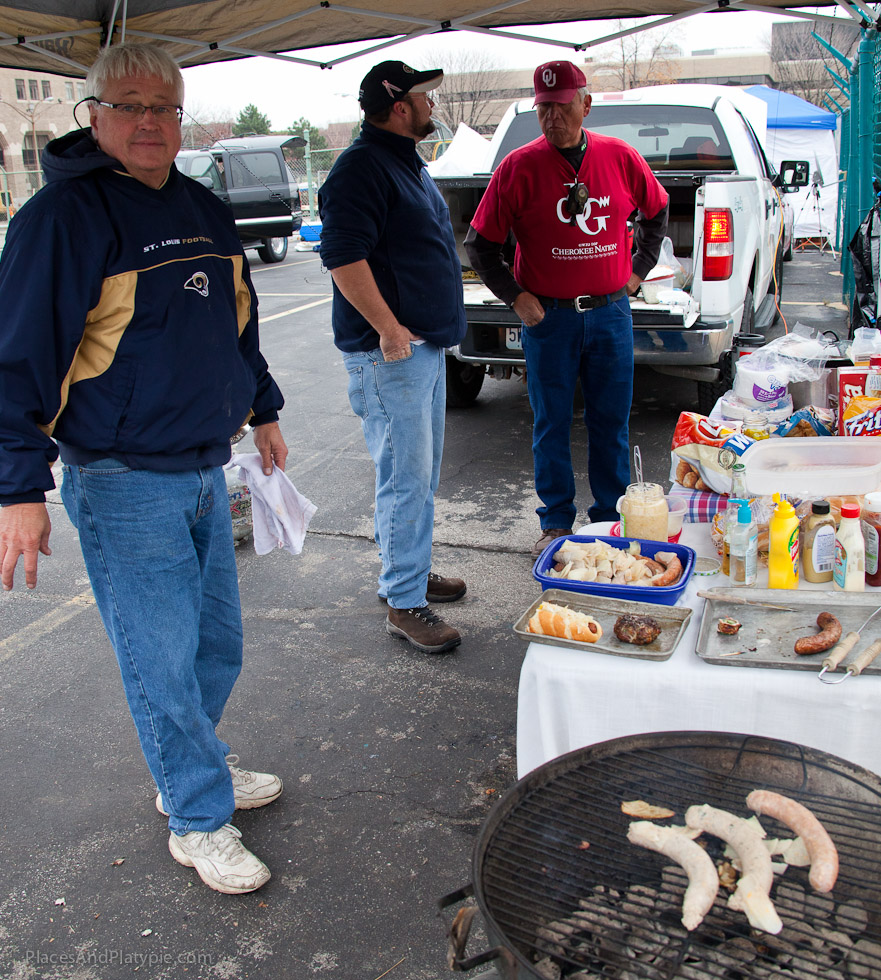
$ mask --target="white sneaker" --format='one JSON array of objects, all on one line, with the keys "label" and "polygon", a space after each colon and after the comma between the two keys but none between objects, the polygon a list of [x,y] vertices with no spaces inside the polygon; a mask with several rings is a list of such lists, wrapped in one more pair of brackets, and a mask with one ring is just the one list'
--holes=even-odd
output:
[{"label": "white sneaker", "polygon": [[[235,765],[239,760],[237,755],[230,754],[227,758],[234,791],[235,805],[236,810],[250,809],[265,806],[278,798],[283,790],[282,780],[274,774],[255,772],[242,769]],[[158,811],[165,816],[169,815],[164,806],[161,793],[156,796],[155,804]]]},{"label": "white sneaker", "polygon": [[226,894],[240,894],[257,890],[269,880],[271,875],[265,864],[240,843],[241,832],[229,823],[214,832],[191,832],[182,836],[171,833],[169,839],[169,850],[175,860],[182,865],[195,868],[202,881],[211,888]]}]

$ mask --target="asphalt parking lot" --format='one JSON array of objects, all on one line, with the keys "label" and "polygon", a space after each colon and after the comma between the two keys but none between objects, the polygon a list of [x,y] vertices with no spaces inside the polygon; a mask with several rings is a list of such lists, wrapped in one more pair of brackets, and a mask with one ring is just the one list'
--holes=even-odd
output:
[{"label": "asphalt parking lot", "polygon": [[[271,868],[274,878],[257,893],[233,898],[210,891],[168,855],[166,824],[153,807],[153,790],[125,704],[114,658],[94,607],[74,531],[57,501],[51,503],[53,556],[41,561],[39,587],[0,595],[0,738],[4,760],[0,812],[4,855],[0,900],[0,976],[14,980],[116,980],[123,977],[369,980],[436,980],[446,973],[444,930],[436,899],[469,881],[471,847],[492,806],[516,780],[517,681],[524,648],[510,626],[538,594],[527,553],[537,535],[530,451],[531,413],[522,383],[488,382],[475,408],[448,412],[445,460],[437,506],[434,568],[467,579],[468,596],[441,611],[465,636],[460,649],[447,656],[423,655],[383,631],[384,612],[374,593],[377,564],[372,538],[372,465],[345,395],[345,374],[330,336],[330,283],[314,253],[292,252],[280,266],[252,265],[261,303],[263,349],[288,400],[281,424],[291,450],[287,472],[299,490],[319,506],[301,556],[276,551],[260,558],[247,541],[237,551],[246,636],[246,665],[220,729],[246,767],[276,771],[285,779],[285,794],[268,808],[236,815],[245,841]],[[669,485],[669,441],[680,410],[697,410],[694,385],[638,371],[631,440],[641,446],[646,477]],[[809,249],[785,267],[784,312],[788,320],[846,332],[836,260]],[[590,503],[582,454],[577,474],[581,515]],[[468,951],[484,949],[485,938],[478,924]]]}]

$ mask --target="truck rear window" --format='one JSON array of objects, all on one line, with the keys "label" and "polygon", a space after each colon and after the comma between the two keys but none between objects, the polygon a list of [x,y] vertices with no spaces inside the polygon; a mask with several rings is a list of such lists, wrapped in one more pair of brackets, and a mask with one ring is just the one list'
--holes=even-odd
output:
[{"label": "truck rear window", "polygon": [[[735,170],[730,147],[721,126],[710,108],[661,105],[651,106],[595,103],[586,121],[586,129],[622,139],[643,155],[654,171],[693,170]],[[497,153],[493,168],[512,150],[540,136],[541,132],[535,110],[521,113],[514,117]]]}]

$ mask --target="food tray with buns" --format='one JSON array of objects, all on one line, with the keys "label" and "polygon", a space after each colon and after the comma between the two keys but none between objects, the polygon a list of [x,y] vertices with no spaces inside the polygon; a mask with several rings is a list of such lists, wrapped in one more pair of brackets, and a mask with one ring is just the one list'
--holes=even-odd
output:
[{"label": "food tray with buns", "polygon": [[[533,576],[544,589],[563,589],[575,592],[655,604],[674,605],[682,594],[694,570],[696,554],[692,548],[676,543],[597,535],[572,534],[558,537],[548,545],[536,561],[533,568]],[[652,558],[658,552],[671,552],[679,558],[682,566],[682,574],[674,584],[667,586],[612,584],[565,579],[549,574],[554,564],[554,556],[566,541],[579,542],[604,542],[616,549],[627,550],[633,541],[638,542],[641,556]]]},{"label": "food tray with buns", "polygon": [[[552,588],[546,590],[514,624],[514,631],[526,641],[570,648],[587,652],[591,651],[642,660],[663,661],[669,659],[686,629],[693,612],[688,606],[659,609],[657,605],[613,597],[580,594],[567,590]],[[528,623],[542,602],[556,604],[593,617],[602,627],[603,635],[593,643],[584,642],[529,632]],[[661,632],[652,643],[641,646],[619,640],[614,633],[614,626],[618,617],[626,614],[652,617],[661,626]]]}]

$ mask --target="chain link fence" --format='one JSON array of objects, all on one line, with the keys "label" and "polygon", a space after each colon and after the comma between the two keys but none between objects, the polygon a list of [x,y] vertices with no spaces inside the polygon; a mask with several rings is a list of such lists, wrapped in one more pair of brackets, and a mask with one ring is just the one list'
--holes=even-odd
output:
[{"label": "chain link fence", "polygon": [[[864,28],[858,49],[851,61],[849,74],[850,106],[839,114],[841,191],[839,197],[838,246],[840,250],[843,281],[843,300],[852,310],[855,290],[852,262],[847,249],[860,224],[876,201],[872,177],[881,177],[881,104],[877,95],[881,90],[881,32]],[[876,5],[876,13],[881,9]]]},{"label": "chain link fence", "polygon": [[[304,212],[308,212],[310,207],[309,184],[310,171],[311,177],[312,201],[317,205],[318,191],[326,179],[335,161],[347,147],[312,149],[308,163],[305,156],[286,160],[291,176],[291,181],[296,184],[300,192],[300,202]],[[425,140],[418,144],[417,150],[426,162],[436,159],[446,150],[450,142],[450,138],[439,138],[432,140]]]}]

